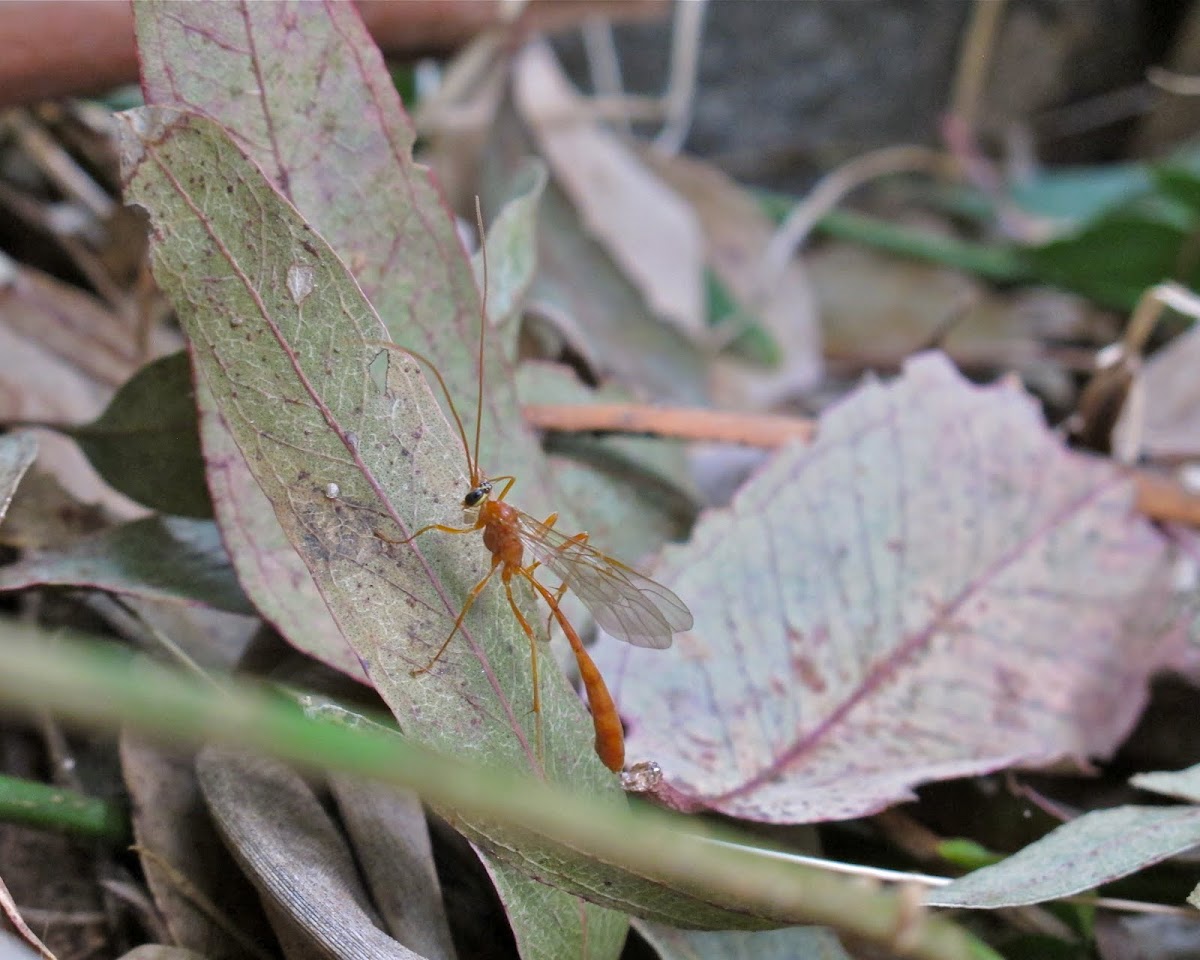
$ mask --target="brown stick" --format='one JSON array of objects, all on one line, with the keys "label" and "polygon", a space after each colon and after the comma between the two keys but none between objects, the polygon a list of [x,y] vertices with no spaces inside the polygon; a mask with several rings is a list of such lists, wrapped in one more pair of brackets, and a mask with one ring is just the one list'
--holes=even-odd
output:
[{"label": "brown stick", "polygon": [[[680,439],[734,443],[774,450],[792,440],[810,442],[816,437],[816,423],[810,420],[779,415],[721,412],[703,409],[657,407],[634,404],[599,404],[595,405],[533,405],[522,408],[529,424],[542,429],[571,432],[602,431],[649,434]],[[1176,522],[1200,527],[1200,496],[1189,491],[1170,478],[1149,470],[1137,469],[1131,471],[1137,493],[1136,508],[1149,519],[1161,522]]]},{"label": "brown stick", "polygon": [[1196,495],[1168,477],[1146,470],[1135,470],[1133,475],[1137,492],[1136,506],[1139,511],[1152,520],[1177,522],[1200,527],[1200,496]]},{"label": "brown stick", "polygon": [[771,449],[795,439],[810,442],[815,436],[815,425],[812,421],[780,415],[735,413],[694,408],[655,407],[636,404],[598,404],[594,405],[531,405],[523,408],[524,416],[530,424],[539,428],[570,432],[603,431],[650,434],[690,440],[701,440],[737,443]]}]

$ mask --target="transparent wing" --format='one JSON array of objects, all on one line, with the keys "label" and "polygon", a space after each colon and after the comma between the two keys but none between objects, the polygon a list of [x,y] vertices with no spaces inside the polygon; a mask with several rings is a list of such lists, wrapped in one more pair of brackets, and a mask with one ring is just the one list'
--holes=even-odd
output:
[{"label": "transparent wing", "polygon": [[601,628],[614,637],[638,646],[660,649],[670,646],[674,633],[690,629],[693,624],[692,614],[679,598],[667,588],[586,544],[563,535],[527,514],[519,513],[519,531],[521,540],[534,558],[554,572],[585,605]]}]

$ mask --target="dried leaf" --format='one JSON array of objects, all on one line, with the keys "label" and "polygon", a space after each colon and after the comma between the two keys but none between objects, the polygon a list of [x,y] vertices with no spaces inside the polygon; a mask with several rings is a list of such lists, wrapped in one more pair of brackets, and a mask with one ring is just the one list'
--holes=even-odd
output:
[{"label": "dried leaf", "polygon": [[197,603],[234,613],[253,614],[254,610],[235,580],[217,530],[213,522],[156,516],[121,525],[59,547],[29,553],[11,565],[0,568],[0,590],[14,590],[40,586],[80,587],[191,604]]},{"label": "dried leaf", "polygon": [[14,495],[25,473],[36,457],[37,451],[37,442],[33,435],[25,430],[14,433],[0,436],[0,522],[4,519]]},{"label": "dried leaf", "polygon": [[0,543],[22,550],[55,547],[103,528],[109,523],[102,508],[81,504],[58,481],[55,475],[35,467],[27,472],[0,526]]},{"label": "dried leaf", "polygon": [[1200,844],[1200,807],[1188,806],[1160,807],[1125,806],[1087,813],[1067,823],[997,865],[983,868],[927,894],[925,902],[932,906],[994,908],[1026,905],[1075,895],[1127,875]]},{"label": "dried leaf", "polygon": [[[93,296],[74,286],[22,264],[16,264],[12,281],[0,287],[0,318],[9,330],[38,345],[81,376],[107,389],[115,388],[127,381],[148,358],[134,325],[118,316]],[[159,325],[151,333],[150,356],[157,356],[180,348],[179,334]]]},{"label": "dried leaf", "polygon": [[1173,617],[1169,551],[1154,527],[1133,513],[1130,480],[1112,464],[1069,452],[1043,425],[1034,401],[1009,384],[971,387],[938,354],[910,360],[903,377],[887,388],[870,382],[823,416],[816,444],[786,448],[737,495],[731,508],[708,515],[687,547],[674,551],[660,578],[689,604],[699,627],[653,659],[625,645],[610,644],[596,657],[630,723],[629,755],[659,761],[672,787],[690,802],[734,816],[774,822],[800,822],[861,816],[908,797],[914,784],[1017,765],[1108,754],[1133,724],[1146,697],[1146,679],[1168,655]]},{"label": "dried leaf", "polygon": [[1200,453],[1200,388],[1195,372],[1200,364],[1200,326],[1196,326],[1177,337],[1147,360],[1138,379],[1144,393],[1141,404],[1128,404],[1116,429],[1137,439],[1137,450],[1153,457],[1193,457]]},{"label": "dried leaf", "polygon": [[[35,340],[21,335],[0,322],[0,420],[75,423],[87,421],[100,413],[111,391],[95,382]],[[101,502],[107,509],[126,519],[146,512],[103,482],[73,441],[49,431],[38,430],[39,468],[53,474],[76,499],[84,503]]]},{"label": "dried leaf", "polygon": [[206,802],[224,839],[265,902],[275,907],[274,922],[285,916],[293,926],[289,932],[278,931],[282,939],[294,946],[300,943],[318,955],[366,960],[419,960],[418,955],[385,934],[360,882],[356,865],[342,837],[306,782],[282,764],[209,746],[197,758],[197,774]]},{"label": "dried leaf", "polygon": [[151,895],[174,943],[202,952],[210,960],[237,960],[251,955],[244,938],[261,943],[269,934],[252,889],[220,843],[213,824],[203,806],[190,755],[170,752],[125,734],[120,738],[120,758],[123,777],[131,799],[131,815],[141,863]]},{"label": "dried leaf", "polygon": [[[7,921],[21,936],[25,943],[7,939],[8,935],[4,930],[0,934],[6,939],[0,939],[0,947],[4,949],[3,960],[24,960],[28,958],[38,957],[44,960],[56,960],[55,956],[37,936],[22,918],[18,907],[2,878],[0,878],[0,911]],[[26,948],[26,944],[36,949],[36,953]]]},{"label": "dried leaf", "polygon": [[[597,379],[614,379],[653,396],[688,403],[705,402],[707,366],[696,345],[673,326],[654,317],[643,298],[597,241],[588,235],[562,189],[551,178],[541,199],[537,229],[537,273],[528,297],[527,311],[548,321],[585,360]],[[486,205],[493,205],[535,148],[510,103],[505,102],[492,128],[479,185]]]},{"label": "dried leaf", "polygon": [[979,284],[962,273],[940,266],[904,259],[846,243],[830,243],[806,256],[808,274],[818,301],[827,356],[834,361],[854,361],[861,367],[893,367],[902,358],[934,342],[940,331],[968,305],[981,298]]},{"label": "dried leaf", "polygon": [[355,858],[387,929],[393,937],[428,960],[453,960],[455,952],[446,916],[424,812],[418,797],[379,785],[337,776],[331,782],[343,825],[353,846]]},{"label": "dried leaf", "polygon": [[1130,778],[1130,784],[1140,789],[1153,792],[1200,805],[1200,764],[1178,771],[1161,771],[1141,773]]},{"label": "dried leaf", "polygon": [[704,298],[702,278],[703,246],[698,223],[686,203],[641,162],[636,153],[586,113],[586,104],[571,86],[547,42],[537,41],[527,44],[515,60],[513,68],[514,101],[549,164],[556,183],[570,199],[590,234],[599,241],[641,292],[652,310],[674,321],[685,332],[696,337],[704,327]]}]

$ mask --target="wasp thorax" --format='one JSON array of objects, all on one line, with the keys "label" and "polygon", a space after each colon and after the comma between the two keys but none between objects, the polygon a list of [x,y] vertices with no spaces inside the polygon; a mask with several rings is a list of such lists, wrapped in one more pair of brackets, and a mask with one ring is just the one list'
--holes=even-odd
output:
[{"label": "wasp thorax", "polygon": [[468,491],[463,500],[462,505],[464,509],[470,509],[479,505],[491,492],[493,488],[491,481],[485,481]]}]

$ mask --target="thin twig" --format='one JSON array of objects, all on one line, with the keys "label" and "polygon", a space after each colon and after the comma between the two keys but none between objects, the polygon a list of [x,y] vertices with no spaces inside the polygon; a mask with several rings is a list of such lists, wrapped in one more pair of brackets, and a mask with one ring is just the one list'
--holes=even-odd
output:
[{"label": "thin twig", "polygon": [[531,405],[523,408],[524,416],[530,424],[539,428],[571,432],[603,431],[648,434],[691,440],[719,441],[773,449],[791,440],[811,441],[815,435],[815,425],[812,421],[781,415],[737,413],[695,408],[677,408],[614,403],[590,405]]}]

